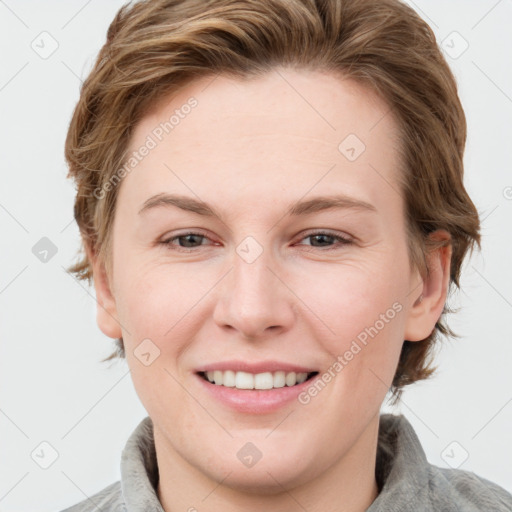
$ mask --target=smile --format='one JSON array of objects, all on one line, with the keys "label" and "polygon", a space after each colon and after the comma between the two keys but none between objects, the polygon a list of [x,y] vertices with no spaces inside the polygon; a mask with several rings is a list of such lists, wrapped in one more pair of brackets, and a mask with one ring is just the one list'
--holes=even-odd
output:
[{"label": "smile", "polygon": [[267,390],[276,388],[291,387],[302,383],[318,374],[318,372],[289,372],[281,371],[257,373],[257,374],[241,371],[225,370],[227,371],[214,370],[213,371],[199,372],[199,375],[211,383],[220,386],[246,390]]}]

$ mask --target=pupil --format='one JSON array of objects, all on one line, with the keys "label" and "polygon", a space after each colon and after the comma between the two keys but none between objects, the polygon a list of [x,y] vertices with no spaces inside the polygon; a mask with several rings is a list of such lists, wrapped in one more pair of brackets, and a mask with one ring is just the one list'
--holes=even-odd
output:
[{"label": "pupil", "polygon": [[320,239],[320,243],[322,244],[322,238],[325,244],[326,241],[325,239],[327,238],[327,244],[329,243],[329,239],[333,238],[332,237],[331,235],[320,234],[318,235],[313,235],[312,239]]},{"label": "pupil", "polygon": [[[185,247],[188,247],[189,242],[193,244],[192,245],[194,244],[193,238],[195,237],[197,238],[201,238],[201,235],[200,235],[188,234],[190,235],[185,235],[182,237],[180,237],[182,240],[185,239]],[[190,242],[190,239],[192,239],[192,242]]]}]

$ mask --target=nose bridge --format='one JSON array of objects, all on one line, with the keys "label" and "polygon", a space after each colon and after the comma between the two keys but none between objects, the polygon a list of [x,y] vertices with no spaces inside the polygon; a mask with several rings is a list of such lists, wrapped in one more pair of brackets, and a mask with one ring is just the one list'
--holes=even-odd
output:
[{"label": "nose bridge", "polygon": [[275,277],[269,269],[272,265],[270,250],[263,250],[263,247],[253,240],[249,239],[241,243],[236,249],[236,253],[233,263],[232,290],[234,295],[238,296],[239,300],[260,302],[264,298],[267,304],[276,291],[271,288],[275,288]]},{"label": "nose bridge", "polygon": [[286,292],[286,288],[274,274],[276,265],[273,259],[271,250],[262,246],[254,237],[246,237],[235,249],[232,260],[233,266],[232,270],[224,281],[221,296],[217,304],[214,317],[219,326],[230,326],[238,331],[247,338],[255,338],[264,334],[269,328],[288,327],[293,319],[293,310],[289,295]]}]

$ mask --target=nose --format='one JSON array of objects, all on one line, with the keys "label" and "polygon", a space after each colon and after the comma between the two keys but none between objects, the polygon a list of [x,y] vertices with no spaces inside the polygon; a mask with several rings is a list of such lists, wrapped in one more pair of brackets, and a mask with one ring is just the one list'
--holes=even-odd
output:
[{"label": "nose", "polygon": [[285,282],[279,271],[273,269],[277,268],[267,250],[263,252],[258,258],[250,263],[236,253],[233,259],[233,268],[220,284],[220,295],[217,301],[214,312],[214,320],[218,326],[225,330],[235,331],[244,338],[253,341],[276,335],[280,332],[289,330],[294,321],[295,313],[293,300],[294,296]]}]

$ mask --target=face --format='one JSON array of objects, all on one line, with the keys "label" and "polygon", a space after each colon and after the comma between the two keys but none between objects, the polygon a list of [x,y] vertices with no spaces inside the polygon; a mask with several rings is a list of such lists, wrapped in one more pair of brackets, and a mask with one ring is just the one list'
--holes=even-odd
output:
[{"label": "face", "polygon": [[[442,284],[429,286],[409,264],[403,202],[398,183],[397,127],[387,105],[368,90],[340,76],[318,72],[283,69],[246,81],[220,76],[191,83],[161,103],[136,126],[129,150],[145,154],[121,182],[113,227],[112,270],[108,282],[96,262],[95,279],[100,303],[98,323],[107,336],[123,338],[135,389],[153,421],[159,461],[220,482],[233,487],[271,492],[275,488],[303,484],[328,471],[369,458],[376,439],[379,411],[392,380],[404,338],[414,341],[429,335],[442,306],[429,298]],[[415,302],[423,291],[424,301]]]}]

